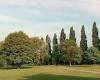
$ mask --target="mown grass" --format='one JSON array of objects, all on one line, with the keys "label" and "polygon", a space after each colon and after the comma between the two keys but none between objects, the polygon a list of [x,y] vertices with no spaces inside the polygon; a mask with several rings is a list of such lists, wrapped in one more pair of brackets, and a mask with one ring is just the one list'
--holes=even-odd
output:
[{"label": "mown grass", "polygon": [[84,70],[88,71],[86,70],[100,71],[100,66],[87,66],[89,67],[85,66],[75,66],[71,67],[65,66],[35,66],[31,68],[19,69],[0,69],[0,80],[100,80],[100,74],[97,74],[84,72],[69,70],[69,68],[71,68]]},{"label": "mown grass", "polygon": [[97,71],[98,72],[99,71],[100,73],[100,65],[82,65],[78,66],[76,65],[68,68],[72,68],[80,70],[86,70],[93,71]]},{"label": "mown grass", "polygon": [[58,75],[44,74],[37,74],[39,75],[34,75],[26,78],[26,80],[100,80],[100,78],[94,78],[86,77],[74,76],[70,76]]}]

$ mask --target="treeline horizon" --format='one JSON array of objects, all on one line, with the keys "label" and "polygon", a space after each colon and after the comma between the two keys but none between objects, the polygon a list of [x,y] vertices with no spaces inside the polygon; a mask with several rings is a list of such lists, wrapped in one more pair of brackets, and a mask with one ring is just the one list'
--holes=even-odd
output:
[{"label": "treeline horizon", "polygon": [[42,37],[41,39],[38,37],[30,37],[25,33],[22,31],[14,32],[9,34],[5,39],[5,40],[0,43],[0,67],[6,67],[10,66],[14,67],[19,68],[23,65],[25,64],[30,65],[70,65],[87,64],[100,64],[100,41],[98,29],[96,25],[96,22],[93,23],[92,34],[92,46],[90,47],[88,47],[87,42],[87,38],[84,25],[82,27],[80,33],[81,31],[81,36],[80,43],[79,47],[78,44],[76,42],[75,30],[71,26],[70,29],[69,38],[66,38],[66,32],[65,34],[63,27],[60,33],[60,37],[58,38],[55,32],[53,37],[52,41],[48,34],[46,35],[46,39],[45,41]]}]

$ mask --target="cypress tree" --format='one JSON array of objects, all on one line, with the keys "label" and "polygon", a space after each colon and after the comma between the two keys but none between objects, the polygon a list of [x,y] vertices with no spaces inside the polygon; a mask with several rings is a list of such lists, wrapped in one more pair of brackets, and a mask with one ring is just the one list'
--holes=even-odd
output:
[{"label": "cypress tree", "polygon": [[63,28],[62,28],[60,36],[60,43],[64,41],[65,41],[66,37],[66,35]]},{"label": "cypress tree", "polygon": [[53,39],[53,46],[54,48],[57,44],[58,46],[58,42],[56,33],[55,32]]},{"label": "cypress tree", "polygon": [[76,43],[75,31],[72,26],[70,29],[69,39],[75,41]]},{"label": "cypress tree", "polygon": [[52,51],[53,55],[53,59],[54,59],[53,63],[57,65],[59,62],[59,50],[58,43],[57,36],[58,35],[54,34],[53,41],[53,53]]},{"label": "cypress tree", "polygon": [[49,59],[49,64],[52,64],[52,60],[51,47],[51,40],[48,34],[46,37],[47,48],[48,50],[48,55],[50,56]]},{"label": "cypress tree", "polygon": [[81,36],[80,47],[83,52],[87,50],[87,41],[85,31],[84,25],[83,24],[81,31]]},{"label": "cypress tree", "polygon": [[46,41],[48,49],[48,54],[51,55],[51,40],[48,34],[46,37]]},{"label": "cypress tree", "polygon": [[96,26],[96,22],[93,23],[92,36],[92,43],[93,47],[99,48],[99,41],[98,32],[98,28]]}]

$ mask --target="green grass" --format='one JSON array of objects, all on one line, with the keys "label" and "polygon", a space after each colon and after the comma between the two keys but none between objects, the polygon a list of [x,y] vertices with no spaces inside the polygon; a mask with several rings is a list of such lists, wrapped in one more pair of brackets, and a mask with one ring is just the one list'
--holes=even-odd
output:
[{"label": "green grass", "polygon": [[74,76],[70,76],[58,75],[44,74],[37,74],[39,75],[34,75],[26,78],[26,80],[100,80],[100,78],[94,78],[84,77]]},{"label": "green grass", "polygon": [[100,73],[100,66],[94,65],[85,65],[81,66],[83,65],[79,66],[75,65],[75,66],[70,67],[73,68],[80,70],[78,69],[83,70],[88,70],[95,71],[99,71]]},{"label": "green grass", "polygon": [[83,72],[71,70],[68,69],[84,70],[85,71],[89,70],[92,71],[96,71],[100,72],[100,66],[74,66],[70,67],[66,66],[35,66],[31,68],[17,69],[0,69],[0,80],[100,80],[100,74],[89,73],[87,72]]}]

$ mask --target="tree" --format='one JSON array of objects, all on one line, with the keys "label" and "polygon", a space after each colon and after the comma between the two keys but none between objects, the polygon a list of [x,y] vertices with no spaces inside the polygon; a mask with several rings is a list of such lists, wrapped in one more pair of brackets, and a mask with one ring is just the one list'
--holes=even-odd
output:
[{"label": "tree", "polygon": [[98,32],[98,28],[96,26],[96,22],[93,23],[92,36],[92,43],[93,47],[99,48],[99,41]]},{"label": "tree", "polygon": [[33,37],[31,38],[30,39],[31,47],[34,53],[33,56],[33,60],[35,65],[46,64],[48,64],[48,60],[49,58],[46,45],[44,41],[42,40],[44,39],[40,39],[37,37]]},{"label": "tree", "polygon": [[3,54],[6,55],[6,59],[8,64],[17,67],[15,68],[19,68],[22,66],[20,65],[27,64],[28,64],[32,62],[31,55],[32,57],[32,49],[30,48],[29,39],[27,35],[21,31],[17,32],[15,32],[8,35],[5,40],[4,42],[3,49]]},{"label": "tree", "polygon": [[62,55],[61,53],[62,57],[61,59],[63,59],[65,65],[66,61],[67,62],[70,64],[70,67],[72,63],[78,63],[78,65],[81,61],[81,53],[79,48],[78,48],[76,43],[72,40],[67,40],[61,44],[60,43],[60,48]]},{"label": "tree", "polygon": [[59,52],[60,54],[58,44],[57,36],[58,35],[54,34],[53,41],[53,49],[52,53],[54,61],[52,62],[57,65],[59,62]]},{"label": "tree", "polygon": [[80,46],[82,53],[82,63],[85,63],[86,62],[85,58],[86,60],[86,55],[87,51],[86,53],[87,49],[87,41],[85,31],[84,26],[83,24],[81,31],[81,37]]},{"label": "tree", "polygon": [[81,31],[81,36],[80,47],[83,52],[87,50],[87,41],[85,31],[84,26],[83,24]]},{"label": "tree", "polygon": [[52,54],[51,45],[51,40],[48,34],[46,37],[46,41],[48,52],[48,53],[50,57],[49,61],[50,63],[51,65],[52,63],[52,56],[51,52]]},{"label": "tree", "polygon": [[4,41],[0,42],[0,67],[6,67],[7,65],[6,57],[3,53],[3,46],[4,42],[2,42]]},{"label": "tree", "polygon": [[64,33],[64,29],[61,30],[60,39],[60,43],[64,41],[65,41],[66,37],[66,34]]},{"label": "tree", "polygon": [[16,67],[16,68],[20,68],[21,66],[21,65],[25,64],[29,64],[33,62],[31,56],[32,58],[32,53],[33,53],[31,48],[27,46],[23,45],[17,45],[12,47],[8,50],[11,52],[8,56],[7,54],[7,58],[8,64],[9,64]]},{"label": "tree", "polygon": [[48,54],[51,55],[51,40],[48,34],[46,37],[46,41],[48,48]]},{"label": "tree", "polygon": [[5,56],[0,54],[0,68],[8,66],[6,64],[7,62],[6,61]]},{"label": "tree", "polygon": [[69,39],[75,41],[76,43],[75,31],[72,26],[70,29]]},{"label": "tree", "polygon": [[94,47],[90,47],[87,51],[87,53],[85,55],[85,60],[86,62],[84,63],[89,64],[100,64],[100,51],[98,51],[98,49]]},{"label": "tree", "polygon": [[[58,45],[61,45],[64,41],[65,43],[66,37],[66,35],[63,28],[62,29],[60,35],[60,40],[59,38],[60,44]],[[64,58],[62,54],[64,53],[62,52],[60,48],[60,59],[59,60],[61,64],[65,64],[65,60],[66,62],[65,57]],[[63,58],[63,59],[62,60],[62,58]]]}]

